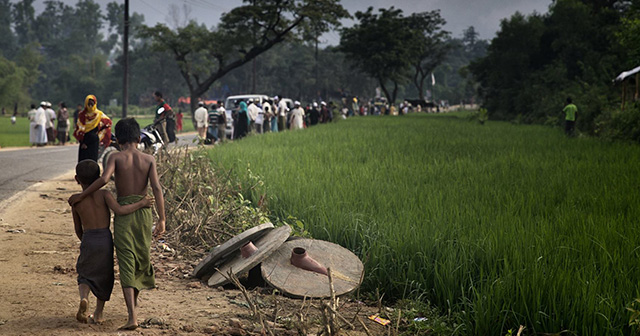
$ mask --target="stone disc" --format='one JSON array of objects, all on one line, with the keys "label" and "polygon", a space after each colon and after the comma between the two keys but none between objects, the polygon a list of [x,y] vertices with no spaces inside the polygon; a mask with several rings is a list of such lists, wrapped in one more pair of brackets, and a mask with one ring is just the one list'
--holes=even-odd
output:
[{"label": "stone disc", "polygon": [[289,296],[298,297],[321,298],[330,297],[330,289],[328,276],[314,272],[301,269],[294,266],[289,262],[293,248],[298,247],[304,248],[309,256],[325,267],[330,268],[332,273],[334,290],[336,297],[353,291],[360,286],[364,272],[364,267],[361,261],[355,254],[339,245],[325,241],[309,239],[299,239],[285,242],[267,259],[261,264],[261,273],[266,282]]},{"label": "stone disc", "polygon": [[231,269],[235,275],[239,275],[247,272],[257,265],[262,262],[278,248],[282,245],[290,235],[292,229],[287,225],[285,225],[269,231],[269,232],[260,238],[252,242],[258,249],[254,254],[247,258],[242,258],[239,248],[234,252],[217,268],[221,271],[212,274],[208,281],[209,286],[220,286],[229,282],[225,277]]},{"label": "stone disc", "polygon": [[211,276],[211,274],[215,273],[215,268],[222,264],[226,258],[250,241],[255,241],[274,228],[273,223],[264,223],[249,229],[233,237],[222,244],[213,248],[209,254],[195,267],[192,273],[192,276],[205,279]]}]

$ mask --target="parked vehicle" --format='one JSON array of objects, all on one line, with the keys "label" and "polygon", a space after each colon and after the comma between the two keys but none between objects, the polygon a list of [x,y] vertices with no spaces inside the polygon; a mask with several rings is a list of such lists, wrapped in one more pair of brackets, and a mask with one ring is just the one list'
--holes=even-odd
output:
[{"label": "parked vehicle", "polygon": [[243,95],[236,95],[227,97],[225,104],[226,115],[227,117],[226,134],[228,138],[233,139],[233,116],[235,111],[237,111],[240,100],[244,100],[246,102],[251,99],[262,104],[266,100],[271,98],[267,95],[261,94],[245,94]]}]

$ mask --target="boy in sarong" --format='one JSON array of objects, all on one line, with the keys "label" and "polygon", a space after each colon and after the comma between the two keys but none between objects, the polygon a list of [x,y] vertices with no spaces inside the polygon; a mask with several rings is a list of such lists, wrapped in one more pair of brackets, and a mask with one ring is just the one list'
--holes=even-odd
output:
[{"label": "boy in sarong", "polygon": [[[100,323],[104,321],[103,312],[104,305],[110,298],[114,283],[113,260],[113,242],[110,229],[110,208],[118,215],[129,214],[141,208],[151,206],[151,200],[146,198],[134,204],[122,206],[118,204],[112,194],[106,190],[99,190],[74,205],[72,211],[76,235],[81,240],[80,253],[76,266],[78,274],[78,284],[81,301],[76,316],[77,320],[83,323]],[[94,160],[83,160],[77,164],[75,180],[82,186],[83,190],[100,177],[100,168]],[[89,290],[95,295],[97,300],[96,308],[92,316],[87,316]]]},{"label": "boy in sarong", "polygon": [[[72,195],[69,200],[70,205],[75,203],[103,187],[114,174],[118,201],[121,205],[130,204],[140,200],[146,195],[149,183],[154,196],[158,218],[153,235],[157,237],[161,236],[165,230],[165,216],[163,195],[156,168],[156,163],[153,156],[140,152],[137,148],[140,138],[140,131],[139,124],[132,118],[126,118],[119,121],[115,127],[116,137],[122,151],[110,154],[102,176],[80,194]],[[128,312],[128,322],[119,329],[132,330],[137,328],[137,299],[140,290],[155,288],[154,272],[150,259],[150,249],[153,221],[151,208],[143,208],[124,216],[116,215],[114,221],[114,243],[118,260],[120,280]]]}]

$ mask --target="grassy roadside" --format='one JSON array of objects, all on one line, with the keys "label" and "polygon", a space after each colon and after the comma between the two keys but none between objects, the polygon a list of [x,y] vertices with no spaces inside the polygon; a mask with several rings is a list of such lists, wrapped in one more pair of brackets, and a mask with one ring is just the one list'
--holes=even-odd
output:
[{"label": "grassy roadside", "polygon": [[252,195],[256,199],[264,191],[270,212],[280,216],[292,215],[302,220],[314,237],[336,242],[358,253],[366,262],[366,289],[373,292],[377,289],[389,299],[424,299],[433,302],[444,312],[451,310],[460,316],[468,335],[502,335],[522,324],[535,333],[568,330],[581,335],[611,335],[629,332],[627,307],[639,294],[640,268],[637,263],[640,240],[640,228],[633,224],[640,214],[640,196],[636,189],[640,182],[640,147],[631,144],[609,143],[596,139],[566,139],[559,129],[489,122],[482,126],[451,115],[409,115],[402,117],[375,117],[355,118],[333,125],[322,125],[303,131],[255,136],[210,151],[212,161],[234,172],[247,185],[255,185],[256,178],[264,183],[264,189]]}]

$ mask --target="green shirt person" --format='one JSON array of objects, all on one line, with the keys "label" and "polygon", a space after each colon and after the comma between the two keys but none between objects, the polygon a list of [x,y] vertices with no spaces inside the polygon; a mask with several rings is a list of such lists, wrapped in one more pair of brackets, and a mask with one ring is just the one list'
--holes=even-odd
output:
[{"label": "green shirt person", "polygon": [[566,101],[567,105],[564,107],[563,111],[565,114],[565,132],[567,136],[573,137],[575,132],[575,122],[577,117],[578,109],[572,102],[572,100],[569,96]]}]

